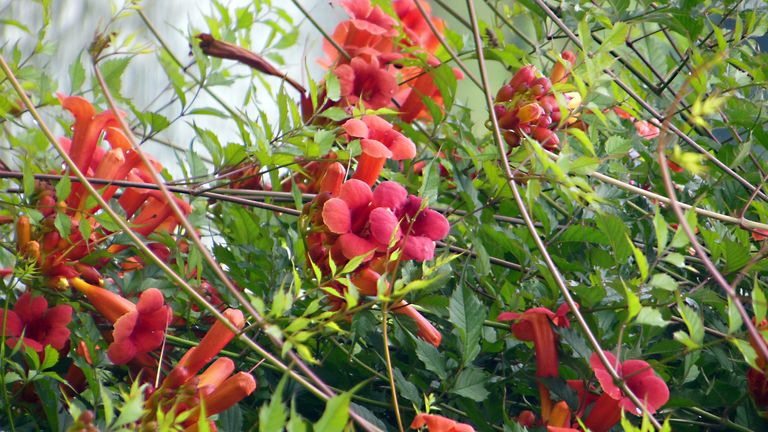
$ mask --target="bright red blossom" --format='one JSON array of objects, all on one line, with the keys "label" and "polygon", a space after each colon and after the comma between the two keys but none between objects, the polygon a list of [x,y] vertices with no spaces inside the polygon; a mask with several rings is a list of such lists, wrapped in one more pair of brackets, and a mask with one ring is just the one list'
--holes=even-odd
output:
[{"label": "bright red blossom", "polygon": [[649,122],[645,120],[635,121],[634,124],[638,134],[642,139],[650,140],[657,137],[660,133],[659,128]]},{"label": "bright red blossom", "polygon": [[465,423],[460,423],[445,417],[438,415],[421,413],[416,415],[410,426],[411,429],[418,429],[426,426],[429,432],[474,432],[475,429],[470,425]]},{"label": "bright red blossom", "polygon": [[111,361],[115,364],[125,364],[138,354],[151,352],[160,347],[165,336],[166,329],[172,318],[172,312],[170,307],[164,304],[163,294],[157,288],[150,288],[142,293],[135,309],[119,318],[114,324],[113,337],[114,341],[109,347],[107,353]]},{"label": "bright red blossom", "polygon": [[333,71],[339,81],[340,87],[340,94],[348,106],[354,106],[361,102],[369,109],[378,109],[389,105],[397,89],[397,81],[395,76],[382,67],[376,58],[372,58],[368,61],[356,56],[349,63],[338,66]]},{"label": "bright red blossom", "polygon": [[[640,360],[629,360],[619,363],[613,354],[604,350],[604,353],[610,362],[615,367],[619,377],[625,381],[628,387],[639,399],[645,403],[648,410],[651,414],[655,412],[669,400],[669,391],[666,384],[654,371],[647,362]],[[622,409],[635,415],[642,415],[642,411],[627,397],[615,383],[595,352],[590,359],[590,363],[597,379],[605,394],[617,401]]]},{"label": "bright red blossom", "polygon": [[377,116],[367,115],[358,120],[354,118],[347,121],[342,126],[350,138],[360,138],[363,152],[358,159],[358,165],[353,178],[358,179],[372,186],[378,178],[381,170],[388,159],[399,160],[412,159],[416,154],[416,148],[412,141],[393,128],[392,124]]},{"label": "bright red blossom", "polygon": [[[361,181],[353,179],[342,184],[338,198],[331,198],[324,203],[322,211],[322,221],[331,233],[340,235],[334,246],[347,260],[376,251],[387,252],[391,241],[395,241],[395,248],[400,248],[403,252],[404,258],[423,262],[434,257],[435,241],[440,240],[447,235],[450,227],[444,216],[434,210],[421,208],[423,200],[414,196],[408,196],[407,191],[396,182],[383,182],[372,192],[369,186]],[[369,256],[366,261],[373,257]]]},{"label": "bright red blossom", "polygon": [[42,352],[47,344],[58,350],[63,349],[70,336],[70,331],[67,327],[71,320],[72,308],[67,305],[58,305],[48,309],[48,303],[44,297],[32,297],[31,292],[25,292],[17,301],[13,310],[6,313],[0,309],[0,324],[5,320],[5,328],[6,344],[11,348],[15,347],[21,338],[21,344],[38,352]]}]

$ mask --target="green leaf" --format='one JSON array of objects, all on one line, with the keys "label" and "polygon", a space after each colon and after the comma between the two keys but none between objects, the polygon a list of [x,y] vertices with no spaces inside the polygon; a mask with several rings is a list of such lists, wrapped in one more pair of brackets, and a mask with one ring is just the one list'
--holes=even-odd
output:
[{"label": "green leaf", "polygon": [[639,298],[626,283],[622,280],[621,282],[624,288],[625,299],[627,303],[627,315],[626,322],[629,323],[641,310],[641,304]]},{"label": "green leaf", "polygon": [[144,403],[143,390],[144,386],[140,385],[138,381],[135,381],[132,386],[130,393],[124,395],[124,401],[120,409],[120,414],[115,422],[114,426],[121,426],[133,423],[140,419],[144,412]]},{"label": "green leaf", "polygon": [[76,94],[83,84],[85,80],[85,70],[81,62],[79,57],[73,61],[69,69],[70,85],[70,94]]},{"label": "green leaf", "polygon": [[332,101],[338,101],[340,98],[340,85],[339,81],[337,77],[334,73],[329,73],[326,77],[326,90],[327,98]]},{"label": "green leaf", "polygon": [[32,157],[23,158],[24,162],[22,168],[22,176],[23,192],[26,197],[32,197],[34,193],[35,189],[35,180],[34,176],[35,172]]},{"label": "green leaf", "polygon": [[65,200],[69,196],[71,189],[71,180],[69,176],[69,170],[62,174],[62,177],[56,185],[55,189],[56,195],[56,199],[60,201]]},{"label": "green leaf", "polygon": [[729,339],[739,350],[747,363],[753,368],[757,370],[762,370],[762,368],[757,365],[757,354],[753,347],[747,341],[740,339],[734,338]]},{"label": "green leaf", "polygon": [[423,401],[420,393],[417,387],[411,382],[406,379],[403,375],[399,368],[393,368],[393,374],[397,389],[400,395],[404,397],[418,406],[420,406]]},{"label": "green leaf", "polygon": [[50,345],[46,345],[44,351],[44,359],[40,367],[40,370],[46,370],[52,367],[58,363],[59,357],[59,352],[54,348]]},{"label": "green leaf", "polygon": [[627,235],[626,239],[632,250],[638,267],[640,271],[641,275],[642,281],[645,281],[648,277],[649,266],[647,259],[640,249],[635,246],[632,242],[628,235]]},{"label": "green leaf", "polygon": [[725,260],[726,264],[724,269],[726,273],[734,272],[739,270],[750,261],[749,248],[729,239],[724,239]]},{"label": "green leaf", "polygon": [[678,253],[668,253],[663,259],[663,260],[681,268],[685,266],[685,259],[683,255]]},{"label": "green leaf", "polygon": [[58,413],[60,409],[59,388],[52,380],[45,379],[35,381],[34,385],[37,395],[40,399],[39,406],[41,406],[47,421],[47,429],[56,431],[59,430],[59,420]]},{"label": "green leaf", "polygon": [[703,342],[704,336],[704,326],[701,317],[691,308],[679,302],[678,305],[678,309],[688,329],[691,341],[699,348]]},{"label": "green leaf", "polygon": [[627,238],[628,232],[626,224],[618,216],[607,214],[602,214],[597,217],[597,226],[607,237],[614,251],[615,263],[625,263],[627,259],[632,252]]},{"label": "green leaf", "polygon": [[763,291],[759,286],[758,282],[757,275],[755,275],[754,286],[752,293],[752,304],[756,323],[759,323],[766,319],[766,311],[768,308],[765,295]]},{"label": "green leaf", "polygon": [[339,432],[343,431],[349,417],[349,406],[352,392],[345,392],[334,397],[327,401],[325,410],[318,422],[314,424],[314,431]]},{"label": "green leaf", "polygon": [[653,220],[657,243],[658,254],[661,255],[665,248],[668,240],[668,226],[665,219],[662,216],[660,212],[659,207],[656,207],[655,215]]},{"label": "green leaf", "polygon": [[448,375],[446,368],[445,358],[444,354],[438,351],[436,347],[421,339],[417,338],[416,341],[416,353],[418,357],[425,365],[426,369],[434,373],[442,380],[446,379]]},{"label": "green leaf", "polygon": [[100,68],[105,81],[109,90],[116,96],[120,96],[121,94],[122,77],[132,57],[122,57],[124,58],[111,59],[100,63]]},{"label": "green leaf", "polygon": [[483,370],[474,367],[470,367],[461,371],[457,379],[455,384],[451,390],[452,393],[468,398],[476,402],[482,402],[487,399],[489,393],[484,384],[488,381],[486,374]]},{"label": "green leaf", "polygon": [[259,411],[259,432],[265,432],[282,430],[286,423],[287,415],[287,409],[285,405],[282,401],[283,394],[283,390],[286,380],[287,375],[284,375],[280,381],[272,396],[270,403],[262,405]]},{"label": "green leaf", "polygon": [[728,299],[728,330],[729,334],[738,332],[743,324],[743,320],[730,296]]},{"label": "green leaf", "polygon": [[603,41],[600,47],[598,48],[597,53],[605,53],[625,44],[625,42],[629,33],[629,26],[623,22],[617,22]]},{"label": "green leaf", "polygon": [[640,324],[653,326],[658,327],[666,327],[670,322],[664,319],[658,309],[649,307],[642,307],[635,320],[635,323]]},{"label": "green leaf", "polygon": [[450,320],[457,330],[461,343],[460,347],[464,365],[468,364],[480,353],[480,340],[483,322],[486,317],[486,310],[473,293],[466,287],[457,287],[450,299],[449,304],[449,314]]},{"label": "green leaf", "polygon": [[63,212],[57,212],[54,221],[54,225],[58,232],[62,238],[68,238],[71,233],[71,218]]},{"label": "green leaf", "polygon": [[670,276],[664,273],[659,273],[652,276],[650,283],[652,287],[661,289],[669,291],[673,291],[677,290],[678,286],[677,282]]},{"label": "green leaf", "polygon": [[319,116],[327,118],[333,121],[340,121],[345,119],[349,117],[348,113],[342,109],[338,107],[331,107],[321,112]]},{"label": "green leaf", "polygon": [[307,423],[296,410],[295,400],[293,400],[291,404],[291,411],[290,418],[287,424],[286,428],[288,432],[308,432],[309,428]]}]

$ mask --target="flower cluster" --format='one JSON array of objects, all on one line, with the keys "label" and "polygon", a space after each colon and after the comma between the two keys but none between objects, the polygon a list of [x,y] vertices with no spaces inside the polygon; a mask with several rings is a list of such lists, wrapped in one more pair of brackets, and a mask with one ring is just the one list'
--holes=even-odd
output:
[{"label": "flower cluster", "polygon": [[[421,198],[408,194],[405,188],[396,182],[388,181],[382,182],[373,190],[366,182],[353,178],[341,184],[338,188],[320,195],[305,207],[305,215],[310,221],[310,230],[307,236],[308,258],[327,275],[331,273],[331,261],[336,265],[342,266],[356,257],[362,257],[362,264],[355,269],[351,279],[361,294],[373,296],[377,294],[377,288],[382,274],[393,269],[398,260],[392,258],[396,252],[401,260],[427,261],[434,257],[435,241],[443,239],[448,233],[450,226],[443,215],[424,206]],[[422,337],[436,345],[440,342],[439,333],[427,322],[409,305],[403,304],[393,310],[411,316],[416,320]],[[333,287],[341,289],[336,282]]]},{"label": "flower cluster", "polygon": [[[201,404],[208,417],[222,412],[249,395],[256,389],[256,382],[251,374],[244,372],[233,373],[235,368],[234,362],[230,358],[221,357],[212,363],[202,374],[197,374],[234,338],[235,333],[220,321],[216,321],[196,347],[190,348],[165,378],[159,387],[152,391],[145,404],[148,414],[142,420],[142,425],[151,425],[156,420],[155,415],[159,411],[174,414],[186,432],[195,430],[201,414]],[[236,330],[240,330],[244,327],[245,321],[243,313],[235,309],[228,309],[222,314]],[[213,431],[217,430],[214,423],[209,420],[209,429]]]},{"label": "flower cluster", "polygon": [[[507,84],[501,87],[496,96],[494,110],[505,140],[510,147],[518,147],[523,136],[529,136],[540,143],[543,147],[551,151],[559,150],[560,140],[556,133],[560,127],[576,120],[570,115],[580,106],[582,96],[577,92],[558,94],[553,91],[553,85],[566,81],[569,74],[569,68],[575,63],[576,57],[569,51],[564,51],[561,59],[553,67],[549,78],[539,75],[534,65],[527,65],[520,69]],[[561,105],[568,110],[563,112]],[[558,101],[558,95],[563,97]]]},{"label": "flower cluster", "polygon": [[[100,207],[91,201],[84,186],[79,183],[73,184],[67,197],[57,197],[55,190],[50,184],[38,182],[35,207],[45,217],[34,232],[27,217],[21,216],[17,222],[17,248],[21,255],[35,261],[51,287],[65,289],[70,278],[80,277],[98,285],[102,280],[99,269],[107,260],[84,260],[114,234],[100,225],[95,216]],[[119,180],[143,183],[154,183],[138,152],[134,150],[125,136],[117,126],[117,114],[110,111],[96,113],[92,105],[81,96],[59,96],[62,106],[73,114],[75,121],[72,138],[61,138],[60,143],[78,168],[87,176],[110,181]],[[117,201],[137,234],[147,236],[154,232],[172,232],[178,222],[169,204],[158,190],[125,188]],[[101,189],[101,198],[111,200],[118,192],[118,186],[110,185]],[[151,247],[163,258],[171,254],[167,247],[159,243],[152,243]],[[192,210],[184,200],[174,197],[176,204],[187,214]],[[114,244],[107,250],[113,254],[124,250],[127,246]],[[163,167],[151,157],[145,156],[157,171]],[[97,145],[102,137],[111,145],[109,150]],[[135,268],[140,265],[140,259],[132,257],[133,265],[125,268]]]},{"label": "flower cluster", "polygon": [[[568,380],[567,384],[578,394],[578,407],[573,411],[565,401],[553,402],[549,390],[543,380],[539,382],[541,402],[541,424],[547,426],[549,430],[570,431],[579,431],[579,422],[571,420],[573,415],[581,419],[584,425],[593,432],[607,432],[620,420],[622,410],[635,415],[642,415],[642,411],[616,384],[597,355],[593,353],[590,359],[590,364],[602,391],[601,395],[586,386],[583,380]],[[556,313],[542,307],[530,309],[522,313],[504,312],[497,318],[502,321],[515,321],[512,327],[513,335],[520,340],[533,342],[536,354],[537,376],[541,378],[558,377],[557,338],[552,326],[569,328],[570,324],[566,316],[568,309],[567,305],[562,305]],[[652,414],[669,400],[669,390],[664,381],[658,377],[647,362],[640,360],[629,360],[619,363],[611,352],[604,353],[630,391],[644,403],[647,410]],[[534,414],[529,411],[523,411],[518,418],[518,422],[527,427],[533,426],[536,422]]]},{"label": "flower cluster", "polygon": [[[441,19],[431,16],[430,5],[421,0],[398,0],[392,3],[397,19],[389,15],[378,6],[372,6],[370,0],[345,0],[340,3],[350,17],[337,26],[332,36],[336,46],[328,41],[323,45],[327,58],[320,62],[329,68],[339,81],[342,106],[351,107],[361,104],[370,109],[389,107],[399,111],[401,119],[408,122],[421,118],[430,119],[424,100],[428,97],[442,107],[442,96],[432,71],[441,64],[433,54],[440,45],[440,41],[433,28],[440,34],[446,26]],[[460,79],[463,75],[455,68],[454,75]],[[419,7],[424,11],[429,21],[422,14]]]}]

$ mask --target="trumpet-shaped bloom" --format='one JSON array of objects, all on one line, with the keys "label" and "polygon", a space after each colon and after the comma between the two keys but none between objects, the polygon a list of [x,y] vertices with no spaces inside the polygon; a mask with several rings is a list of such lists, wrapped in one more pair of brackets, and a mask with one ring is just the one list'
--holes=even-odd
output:
[{"label": "trumpet-shaped bloom", "polygon": [[340,95],[345,101],[347,105],[356,105],[360,102],[364,103],[366,108],[373,109],[378,109],[389,105],[397,89],[397,81],[395,76],[380,65],[378,60],[374,57],[368,61],[355,56],[349,63],[336,67],[333,72],[338,78],[340,86]]},{"label": "trumpet-shaped bloom", "polygon": [[[619,363],[611,352],[603,351],[609,361],[615,368],[620,378],[624,380],[627,386],[640,400],[644,402],[649,412],[654,413],[669,400],[669,391],[666,384],[654,371],[647,362],[640,360],[629,360]],[[622,391],[615,383],[596,353],[593,353],[590,359],[590,363],[597,379],[605,394],[618,401],[621,408],[635,415],[641,415],[642,411]]]},{"label": "trumpet-shaped bloom", "polygon": [[415,417],[410,426],[411,429],[418,429],[426,426],[429,432],[474,432],[474,428],[470,425],[465,423],[460,423],[456,421],[439,415],[420,413],[415,416]]},{"label": "trumpet-shaped bloom", "polygon": [[125,364],[139,354],[151,352],[160,347],[165,336],[165,331],[172,317],[172,312],[169,306],[164,304],[163,294],[157,289],[151,288],[142,293],[134,310],[120,317],[114,324],[113,336],[114,340],[108,349],[107,353],[111,361],[115,364]]},{"label": "trumpet-shaped bloom", "polygon": [[0,310],[0,325],[5,319],[5,333],[7,345],[12,348],[16,346],[20,339],[23,345],[32,349],[37,352],[42,352],[47,344],[58,350],[63,349],[70,336],[70,331],[67,327],[71,320],[72,308],[67,305],[58,305],[49,309],[47,300],[42,297],[32,297],[31,292],[25,292],[17,301],[13,309],[6,312]]},{"label": "trumpet-shaped bloom", "polygon": [[[207,333],[196,347],[190,349],[182,358],[171,373],[170,377],[174,377],[169,382],[170,387],[176,387],[184,383],[191,377],[195,375],[208,363],[234,338],[235,334],[224,324],[218,319],[212,326]],[[245,321],[243,313],[236,309],[228,309],[223,312],[224,317],[238,330],[244,327]]]}]

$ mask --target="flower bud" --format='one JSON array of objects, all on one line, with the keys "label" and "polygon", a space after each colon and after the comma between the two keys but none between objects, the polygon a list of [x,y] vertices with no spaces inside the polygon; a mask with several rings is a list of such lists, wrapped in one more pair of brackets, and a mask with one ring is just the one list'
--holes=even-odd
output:
[{"label": "flower bud", "polygon": [[519,90],[523,84],[526,87],[531,87],[535,79],[536,70],[535,66],[531,65],[527,65],[520,69],[513,77],[508,84],[514,89]]}]

